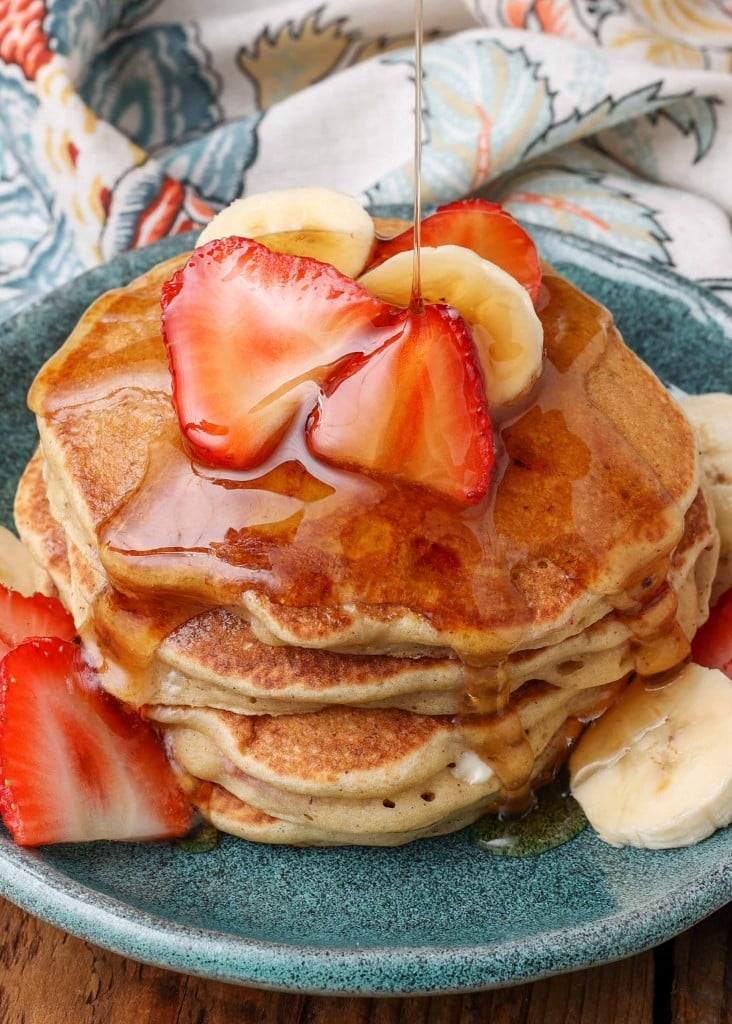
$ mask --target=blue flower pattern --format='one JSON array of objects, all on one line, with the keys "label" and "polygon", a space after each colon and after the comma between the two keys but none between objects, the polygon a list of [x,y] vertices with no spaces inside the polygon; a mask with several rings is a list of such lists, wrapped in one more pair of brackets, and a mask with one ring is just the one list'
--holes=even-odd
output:
[{"label": "blue flower pattern", "polygon": [[141,148],[153,153],[159,148],[186,141],[195,133],[209,132],[220,123],[222,116],[216,100],[221,85],[208,63],[208,56],[199,43],[195,32],[180,26],[155,26],[136,31],[124,38],[114,40],[95,57],[80,89],[83,99],[98,116],[117,126]]},{"label": "blue flower pattern", "polygon": [[[4,316],[93,263],[147,239],[158,221],[165,233],[184,229],[247,191],[258,167],[267,167],[266,187],[275,187],[293,168],[278,165],[270,126],[287,104],[303,101],[310,67],[314,97],[319,83],[337,93],[341,76],[362,74],[361,104],[382,103],[378,85],[383,70],[395,88],[409,89],[414,71],[412,50],[389,50],[387,35],[372,38],[372,57],[363,67],[354,63],[371,42],[359,25],[365,3],[325,0],[316,5],[275,3],[254,12],[231,6],[226,23],[203,9],[195,21],[177,22],[173,0],[46,0],[16,50],[4,50],[0,23],[0,208],[0,316]],[[658,189],[667,178],[662,146],[670,136],[680,140],[679,181],[716,167],[707,193],[713,199],[730,130],[732,91],[720,77],[680,76],[649,64],[627,84],[600,47],[605,28],[624,11],[624,0],[613,0],[593,11],[570,1],[579,39],[583,33],[597,46],[593,51],[531,31],[483,29],[430,42],[424,49],[423,194],[426,202],[438,203],[476,192],[500,201],[526,222],[547,225],[614,246],[641,258],[673,266],[679,250]],[[368,138],[359,149],[351,144],[359,120],[340,108],[341,124],[325,123],[303,106],[313,121],[311,136],[323,163],[324,181],[341,162],[340,149],[368,165]],[[374,204],[410,202],[414,191],[411,161],[389,163],[382,158],[370,181],[353,187]],[[297,46],[303,48],[299,92],[264,111],[258,107],[257,59],[262,61],[261,80],[271,82],[274,69],[298,58]],[[50,117],[53,147],[39,105],[62,95],[50,72],[68,80],[83,106],[69,106],[69,134]],[[107,166],[98,182],[89,168],[89,144],[113,139],[118,165]],[[732,275],[732,241],[727,264],[702,275],[723,294]],[[405,16],[394,11],[393,40],[405,39]],[[70,181],[86,189],[80,206],[69,199]],[[17,9],[38,10],[38,0],[11,0]],[[235,59],[244,49],[250,56],[244,70]],[[109,126],[94,134],[86,122]],[[85,244],[77,244],[83,219]]]},{"label": "blue flower pattern", "polygon": [[159,156],[159,162],[166,172],[177,180],[192,184],[200,194],[204,195],[217,207],[223,207],[238,197],[241,193],[246,170],[254,161],[257,147],[256,130],[262,115],[256,114],[235,123],[218,126],[206,135],[196,137],[181,145],[173,147]]},{"label": "blue flower pattern", "polygon": [[8,316],[26,304],[29,291],[49,291],[62,277],[80,272],[84,267],[74,250],[74,233],[70,230],[65,217],[54,210],[54,198],[42,175],[38,173],[30,137],[18,127],[31,123],[35,112],[36,102],[23,82],[16,76],[0,74],[0,89],[3,99],[0,109],[0,209],[2,213],[3,230],[0,234],[0,311]]}]

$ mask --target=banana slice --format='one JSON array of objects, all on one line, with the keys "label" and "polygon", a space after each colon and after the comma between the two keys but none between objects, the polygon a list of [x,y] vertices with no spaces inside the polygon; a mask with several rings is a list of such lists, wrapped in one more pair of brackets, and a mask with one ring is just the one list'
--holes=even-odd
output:
[{"label": "banana slice", "polygon": [[[541,372],[543,351],[543,328],[526,290],[505,271],[468,249],[452,245],[421,248],[421,281],[423,299],[428,302],[443,302],[455,307],[471,327],[484,370],[489,405],[494,409],[513,402],[527,391]],[[394,304],[407,306],[411,298],[413,253],[409,251],[395,255],[359,278],[359,283],[374,295]]]},{"label": "banana slice", "polygon": [[337,191],[319,187],[304,187],[265,192],[238,199],[217,214],[198,237],[198,247],[214,239],[233,235],[255,239],[274,251],[293,255],[308,256],[330,264],[347,276],[355,278],[362,272],[368,260],[374,243],[375,231],[372,219],[355,198]]},{"label": "banana slice", "polygon": [[682,396],[679,403],[696,430],[700,445],[702,469],[715,511],[717,528],[720,535],[720,555],[713,593],[713,600],[732,585],[732,395],[722,393]]},{"label": "banana slice", "polygon": [[12,532],[0,525],[0,584],[8,588],[19,592],[26,596],[30,596],[36,592],[48,593],[48,578],[42,569],[37,565],[24,545]]},{"label": "banana slice", "polygon": [[621,700],[585,732],[570,761],[571,791],[600,837],[614,846],[628,845],[656,849],[693,845],[732,821],[732,760],[728,724],[732,717],[732,680],[719,671],[688,664],[670,683],[648,690],[638,676]]}]

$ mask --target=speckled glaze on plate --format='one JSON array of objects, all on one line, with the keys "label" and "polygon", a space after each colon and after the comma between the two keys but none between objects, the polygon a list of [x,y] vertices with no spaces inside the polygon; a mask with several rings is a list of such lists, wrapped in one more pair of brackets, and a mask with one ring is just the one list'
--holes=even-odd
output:
[{"label": "speckled glaze on plate", "polygon": [[[28,911],[70,932],[135,959],[194,974],[263,987],[327,993],[407,994],[473,990],[508,984],[617,959],[657,944],[697,922],[732,898],[732,828],[690,849],[655,852],[612,849],[587,829],[563,847],[530,858],[500,858],[480,851],[467,832],[391,850],[350,848],[330,850],[265,847],[225,838],[212,853],[193,855],[173,845],[99,843],[24,851],[0,833],[0,892]],[[625,338],[665,381],[692,391],[732,390],[732,313],[720,300],[667,271],[545,229],[532,230],[543,254],[561,271],[612,309]],[[91,299],[192,244],[183,236],[125,256],[89,273],[4,324],[0,350],[3,367],[3,393],[0,407],[0,519],[9,524],[16,478],[35,444],[35,427],[23,399],[37,367],[61,342]]]}]

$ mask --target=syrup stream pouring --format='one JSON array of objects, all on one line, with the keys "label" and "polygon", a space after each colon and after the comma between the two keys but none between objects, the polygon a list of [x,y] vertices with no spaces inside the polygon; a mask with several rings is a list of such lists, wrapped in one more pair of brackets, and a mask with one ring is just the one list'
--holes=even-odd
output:
[{"label": "syrup stream pouring", "polygon": [[421,185],[422,111],[422,77],[423,73],[422,56],[423,24],[423,0],[415,0],[415,81],[414,138],[414,198],[413,231],[414,238],[413,251],[412,286],[409,308],[412,313],[422,313],[423,304],[421,280]]}]

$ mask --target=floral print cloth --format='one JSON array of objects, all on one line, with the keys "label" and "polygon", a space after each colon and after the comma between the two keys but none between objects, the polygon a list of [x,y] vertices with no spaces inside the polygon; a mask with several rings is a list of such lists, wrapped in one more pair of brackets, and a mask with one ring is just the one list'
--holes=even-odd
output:
[{"label": "floral print cloth", "polygon": [[[318,184],[347,191],[372,204],[411,202],[414,88],[413,5],[386,0],[208,0],[0,0],[0,317],[7,316],[75,275],[126,250],[202,225],[216,210],[242,194],[284,186]],[[732,8],[726,0],[424,0],[425,37],[422,117],[424,202],[433,203],[476,193],[501,202],[526,223],[548,225],[675,269],[732,301]]]}]

